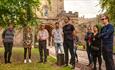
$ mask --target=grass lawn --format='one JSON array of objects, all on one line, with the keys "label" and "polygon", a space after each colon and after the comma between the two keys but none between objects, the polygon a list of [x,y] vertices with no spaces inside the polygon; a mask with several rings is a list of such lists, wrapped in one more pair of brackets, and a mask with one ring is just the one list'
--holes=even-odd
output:
[{"label": "grass lawn", "polygon": [[60,67],[55,64],[56,60],[53,58],[49,56],[48,57],[48,62],[45,64],[41,63],[37,63],[39,60],[39,56],[38,49],[37,48],[33,48],[32,51],[32,63],[30,63],[24,64],[23,61],[23,48],[13,48],[12,57],[12,61],[11,59],[12,63],[13,64],[4,64],[3,54],[4,52],[4,48],[0,48],[0,70],[71,70],[70,67],[62,67],[64,66]]}]

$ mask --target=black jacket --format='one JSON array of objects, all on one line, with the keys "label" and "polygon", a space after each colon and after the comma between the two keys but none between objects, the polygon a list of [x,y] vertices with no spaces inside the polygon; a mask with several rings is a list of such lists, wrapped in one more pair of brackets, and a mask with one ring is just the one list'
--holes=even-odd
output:
[{"label": "black jacket", "polygon": [[93,37],[92,46],[98,48],[100,51],[101,49],[101,38],[99,38],[99,33],[98,33],[94,36],[93,34]]},{"label": "black jacket", "polygon": [[[85,39],[87,48],[90,48],[91,46],[93,38],[93,33],[91,32],[87,32],[85,36]],[[89,40],[90,38],[90,42],[91,44],[89,44]]]}]

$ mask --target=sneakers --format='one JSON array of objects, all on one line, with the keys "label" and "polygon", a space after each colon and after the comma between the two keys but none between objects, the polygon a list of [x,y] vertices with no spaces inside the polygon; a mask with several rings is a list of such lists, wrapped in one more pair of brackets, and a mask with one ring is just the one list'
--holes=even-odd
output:
[{"label": "sneakers", "polygon": [[68,65],[69,64],[65,64],[64,67],[67,67]]},{"label": "sneakers", "polygon": [[29,63],[33,62],[31,60],[31,59],[29,59]]},{"label": "sneakers", "polygon": [[25,58],[24,63],[27,63],[27,60]]},{"label": "sneakers", "polygon": [[[31,59],[29,59],[28,62],[31,63],[32,63]],[[24,63],[27,63],[27,60],[25,58]]]}]

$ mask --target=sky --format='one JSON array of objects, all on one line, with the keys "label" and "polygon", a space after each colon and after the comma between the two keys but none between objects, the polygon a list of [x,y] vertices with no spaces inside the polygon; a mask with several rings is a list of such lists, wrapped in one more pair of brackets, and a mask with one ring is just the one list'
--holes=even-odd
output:
[{"label": "sky", "polygon": [[75,12],[79,12],[79,17],[84,16],[86,17],[84,18],[92,18],[96,16],[96,15],[100,13],[101,9],[99,5],[99,0],[64,0],[64,10],[68,12],[69,11]]}]

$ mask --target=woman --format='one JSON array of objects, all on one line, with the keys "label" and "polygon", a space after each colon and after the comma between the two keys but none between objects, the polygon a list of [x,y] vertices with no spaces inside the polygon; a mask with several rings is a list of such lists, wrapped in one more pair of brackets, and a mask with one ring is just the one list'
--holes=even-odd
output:
[{"label": "woman", "polygon": [[78,58],[77,51],[77,47],[79,40],[78,36],[76,35],[74,39],[74,47],[75,57],[77,60],[78,63]]},{"label": "woman", "polygon": [[93,38],[93,34],[92,29],[93,28],[89,27],[86,29],[88,30],[85,36],[86,45],[86,49],[88,57],[89,63],[87,66],[92,66],[92,51],[91,47]]},{"label": "woman", "polygon": [[26,57],[27,53],[28,50],[28,55],[29,59],[28,62],[31,63],[32,62],[31,59],[31,50],[32,46],[31,48],[32,44],[32,32],[30,27],[26,27],[26,29],[24,30],[27,30],[23,32],[25,32],[24,35],[24,63],[27,63]]},{"label": "woman", "polygon": [[[47,61],[47,44],[48,36],[49,38],[48,32],[45,28],[45,25],[43,24],[42,23],[39,31],[37,35],[37,38],[39,42],[39,47],[40,59],[39,63],[43,63],[42,62],[46,63]],[[43,52],[44,54],[44,62],[43,59]]]},{"label": "woman", "polygon": [[98,59],[99,66],[99,70],[101,70],[102,59],[101,56],[101,39],[99,37],[99,29],[97,25],[96,24],[93,28],[94,33],[92,45],[92,51],[93,55],[92,53],[93,57],[93,60],[94,66],[93,70],[97,70],[96,66],[97,60]]},{"label": "woman", "polygon": [[4,30],[2,36],[4,47],[5,50],[4,55],[5,64],[10,63],[12,62],[10,61],[12,54],[12,50],[14,39],[14,27],[12,23],[10,23],[7,29]]}]

